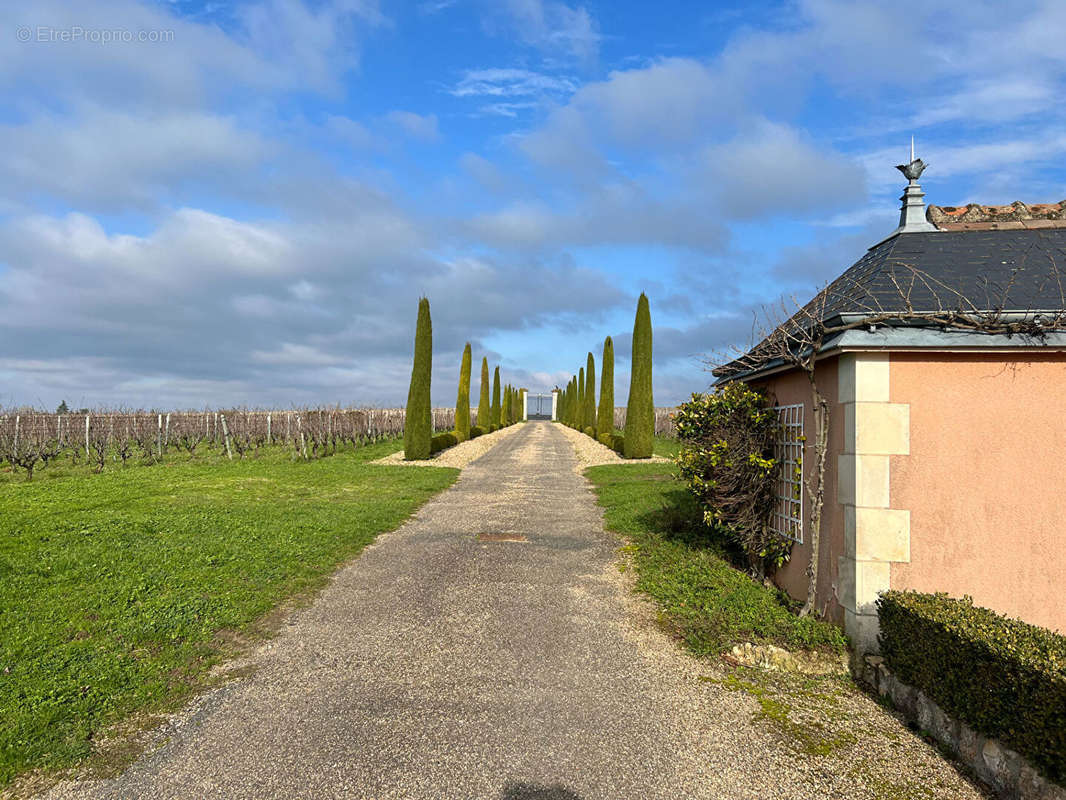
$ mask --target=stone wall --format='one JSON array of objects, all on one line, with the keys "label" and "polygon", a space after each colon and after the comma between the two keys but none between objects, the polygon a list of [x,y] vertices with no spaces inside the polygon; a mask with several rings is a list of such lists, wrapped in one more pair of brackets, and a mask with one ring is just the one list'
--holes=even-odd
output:
[{"label": "stone wall", "polygon": [[985,737],[962,722],[948,715],[930,698],[921,691],[898,680],[878,656],[868,655],[863,659],[860,679],[926,733],[930,735],[952,753],[995,791],[998,797],[1013,800],[1066,800],[1066,790],[1042,776],[1025,758],[994,739]]}]

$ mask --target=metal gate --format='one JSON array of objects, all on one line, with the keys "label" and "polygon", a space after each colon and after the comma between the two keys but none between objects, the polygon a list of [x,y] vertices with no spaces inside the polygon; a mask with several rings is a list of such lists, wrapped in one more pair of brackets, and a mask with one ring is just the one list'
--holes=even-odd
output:
[{"label": "metal gate", "polygon": [[532,420],[549,420],[553,419],[553,394],[537,394],[527,393],[526,399],[527,407],[527,419]]}]

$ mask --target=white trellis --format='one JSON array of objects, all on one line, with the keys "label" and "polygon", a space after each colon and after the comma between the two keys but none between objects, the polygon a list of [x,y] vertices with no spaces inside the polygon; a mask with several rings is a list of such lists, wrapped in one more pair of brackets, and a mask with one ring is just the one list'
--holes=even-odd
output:
[{"label": "white trellis", "polygon": [[805,443],[804,430],[804,404],[774,407],[780,423],[780,432],[775,448],[775,457],[780,463],[780,476],[776,491],[777,504],[771,519],[772,530],[799,543],[803,543],[803,452]]}]

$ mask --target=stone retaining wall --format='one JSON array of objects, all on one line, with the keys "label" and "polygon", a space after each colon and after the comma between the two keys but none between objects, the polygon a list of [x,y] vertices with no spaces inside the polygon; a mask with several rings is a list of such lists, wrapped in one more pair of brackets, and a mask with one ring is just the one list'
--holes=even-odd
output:
[{"label": "stone retaining wall", "polygon": [[861,680],[894,705],[902,713],[968,766],[1002,798],[1013,800],[1066,800],[1066,790],[1042,776],[1025,758],[994,739],[986,737],[945,713],[935,702],[921,691],[898,680],[885,665],[881,657],[869,655],[863,658]]}]

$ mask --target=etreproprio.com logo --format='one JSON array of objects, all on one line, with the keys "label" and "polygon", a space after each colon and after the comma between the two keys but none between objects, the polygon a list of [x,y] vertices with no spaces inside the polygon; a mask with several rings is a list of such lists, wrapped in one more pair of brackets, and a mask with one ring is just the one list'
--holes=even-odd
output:
[{"label": "etreproprio.com logo", "polygon": [[134,30],[122,28],[94,28],[79,26],[60,27],[40,25],[36,26],[19,26],[16,31],[16,38],[19,42],[30,43],[78,43],[85,42],[95,44],[130,43],[165,43],[174,41],[174,31],[165,29],[143,30]]}]

